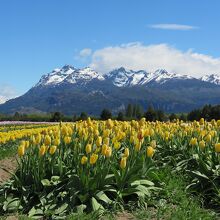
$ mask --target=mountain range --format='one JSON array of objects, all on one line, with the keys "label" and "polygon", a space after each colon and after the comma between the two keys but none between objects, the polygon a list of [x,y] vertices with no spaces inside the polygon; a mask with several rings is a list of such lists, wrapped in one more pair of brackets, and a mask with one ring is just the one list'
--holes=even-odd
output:
[{"label": "mountain range", "polygon": [[88,67],[79,69],[69,65],[66,65],[61,68],[55,69],[51,72],[42,76],[38,83],[23,95],[14,99],[9,100],[0,106],[0,112],[5,113],[12,114],[16,112],[25,113],[44,113],[60,111],[68,115],[78,114],[84,111],[92,115],[98,115],[103,108],[108,108],[114,113],[124,110],[128,103],[139,104],[145,109],[150,105],[157,109],[161,109],[167,112],[187,112],[195,108],[201,107],[206,104],[220,104],[220,75],[216,74],[212,74],[197,78],[187,75],[182,75],[168,72],[164,69],[159,69],[154,72],[147,72],[143,70],[136,71],[132,70],[128,70],[122,67],[111,71],[109,73],[103,74],[97,72]]}]

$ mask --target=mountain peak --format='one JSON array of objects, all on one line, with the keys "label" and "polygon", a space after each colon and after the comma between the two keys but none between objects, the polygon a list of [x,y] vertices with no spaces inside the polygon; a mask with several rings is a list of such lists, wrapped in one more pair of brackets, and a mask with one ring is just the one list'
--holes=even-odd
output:
[{"label": "mountain peak", "polygon": [[168,71],[164,69],[158,69],[153,73],[157,74],[155,73],[160,74],[168,74]]},{"label": "mountain peak", "polygon": [[110,80],[111,80],[114,85],[119,87],[132,86],[139,85],[141,80],[145,77],[147,73],[144,71],[138,71],[128,70],[123,67],[119,67],[121,68],[115,69],[107,74],[106,73],[106,78]]},{"label": "mountain peak", "polygon": [[209,74],[208,76],[208,74],[200,78],[200,80],[216,84],[216,85],[220,85],[220,75],[218,74]]},{"label": "mountain peak", "polygon": [[57,68],[55,69],[51,72],[42,76],[40,80],[35,86],[35,87],[42,86],[54,86],[64,82],[74,84],[79,82],[85,84],[89,81],[93,80],[94,79],[102,80],[104,79],[102,75],[98,74],[97,72],[93,70],[89,67],[86,67],[81,69],[77,69],[70,65],[64,65],[61,69]]},{"label": "mountain peak", "polygon": [[66,71],[70,69],[74,70],[75,68],[71,65],[66,65],[68,64],[64,65],[61,69],[64,71]]}]

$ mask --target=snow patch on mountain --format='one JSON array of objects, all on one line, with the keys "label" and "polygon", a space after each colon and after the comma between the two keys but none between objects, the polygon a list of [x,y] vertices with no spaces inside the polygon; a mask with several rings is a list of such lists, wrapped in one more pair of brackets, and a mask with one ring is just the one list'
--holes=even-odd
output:
[{"label": "snow patch on mountain", "polygon": [[[70,65],[66,65],[61,68],[57,68],[53,70],[53,71],[47,74],[42,76],[40,80],[34,87],[43,86],[50,86],[57,85],[63,83],[75,84],[80,85],[85,85],[90,81],[95,79],[101,81],[108,81],[114,84],[115,86],[120,87],[145,86],[151,83],[163,84],[171,80],[180,80],[195,79],[194,77],[187,75],[182,75],[166,71],[165,69],[159,69],[154,72],[147,72],[143,70],[135,71],[126,69],[123,67],[114,70],[104,75],[100,74],[89,67],[86,67],[81,69],[77,69]],[[220,85],[220,75],[215,74],[211,74],[197,79],[215,84]]]},{"label": "snow patch on mountain", "polygon": [[66,65],[60,69],[58,68],[53,70],[52,72],[42,76],[40,80],[35,86],[35,87],[42,86],[48,86],[55,85],[59,84],[63,82],[74,84],[79,82],[83,82],[84,84],[94,79],[103,80],[104,80],[104,77],[95,71],[88,67],[81,69],[77,69],[72,66],[68,65]]},{"label": "snow patch on mountain", "polygon": [[122,67],[118,69],[116,69],[107,74],[106,77],[111,80],[112,80],[113,84],[119,87],[133,86],[140,85],[146,85],[149,83],[155,82],[159,84],[162,84],[172,79],[192,79],[193,77],[185,75],[182,75],[174,73],[170,73],[163,69],[159,69],[154,72],[147,73],[146,71],[142,70],[138,71],[128,70]]},{"label": "snow patch on mountain", "polygon": [[114,85],[120,87],[130,86],[139,85],[141,81],[142,81],[144,77],[146,77],[147,72],[142,70],[139,71],[127,70],[125,68],[121,67],[122,68],[116,69],[105,75],[106,79],[111,80]]},{"label": "snow patch on mountain", "polygon": [[220,85],[220,75],[216,74],[212,74],[210,75],[206,75],[200,78],[200,80],[207,82],[213,83],[217,85]]}]

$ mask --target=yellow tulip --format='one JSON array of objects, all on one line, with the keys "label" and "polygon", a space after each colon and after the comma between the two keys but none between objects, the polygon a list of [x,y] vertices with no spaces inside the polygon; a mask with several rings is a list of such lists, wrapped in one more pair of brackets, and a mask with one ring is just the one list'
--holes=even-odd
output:
[{"label": "yellow tulip", "polygon": [[129,148],[125,148],[124,153],[124,157],[129,157]]},{"label": "yellow tulip", "polygon": [[46,146],[44,145],[42,145],[39,150],[39,155],[42,156],[46,153]]},{"label": "yellow tulip", "polygon": [[206,148],[205,147],[205,141],[203,140],[202,139],[199,143],[199,147],[202,149]]},{"label": "yellow tulip", "polygon": [[153,136],[155,133],[153,129],[150,129],[150,136]]},{"label": "yellow tulip", "polygon": [[25,148],[29,148],[30,144],[30,142],[29,141],[25,141]]},{"label": "yellow tulip", "polygon": [[201,118],[199,122],[200,125],[204,125],[205,120],[203,119],[205,118]]},{"label": "yellow tulip", "polygon": [[18,148],[18,154],[20,157],[24,155],[25,153],[25,145],[21,144]]},{"label": "yellow tulip", "polygon": [[109,137],[110,133],[110,131],[111,130],[107,129],[103,131],[103,137]]},{"label": "yellow tulip", "polygon": [[90,158],[90,163],[91,165],[95,164],[98,159],[98,155],[94,153],[93,153]]},{"label": "yellow tulip", "polygon": [[67,136],[65,136],[64,139],[64,143],[66,144],[70,144],[71,142],[71,137]]},{"label": "yellow tulip", "polygon": [[61,134],[64,136],[68,135],[68,129],[65,125],[63,126],[62,126],[61,130]]},{"label": "yellow tulip", "polygon": [[212,139],[212,137],[209,133],[205,138],[206,142],[210,143]]},{"label": "yellow tulip", "polygon": [[120,167],[121,169],[125,169],[126,168],[127,158],[128,157],[122,157],[120,163]]},{"label": "yellow tulip", "polygon": [[54,145],[50,147],[49,153],[52,155],[56,152],[57,146]]},{"label": "yellow tulip", "polygon": [[98,136],[99,134],[99,133],[98,129],[95,129],[94,132],[94,136]]},{"label": "yellow tulip", "polygon": [[103,144],[101,153],[104,157],[106,154],[106,153],[108,146],[105,144]]},{"label": "yellow tulip", "polygon": [[86,147],[86,152],[87,154],[91,153],[92,149],[92,145],[91,144],[87,144]]},{"label": "yellow tulip", "polygon": [[135,150],[138,151],[140,151],[142,144],[142,143],[138,141],[139,142],[136,142],[135,146]]},{"label": "yellow tulip", "polygon": [[96,145],[98,147],[100,147],[102,144],[102,137],[100,135],[98,138],[97,136]]},{"label": "yellow tulip", "polygon": [[83,165],[87,163],[88,159],[86,156],[83,156],[81,159],[81,164]]},{"label": "yellow tulip", "polygon": [[105,155],[107,158],[111,157],[112,153],[112,148],[111,147],[107,147],[105,154]]},{"label": "yellow tulip", "polygon": [[121,147],[121,143],[117,141],[115,141],[114,144],[113,144],[115,149],[117,150]]},{"label": "yellow tulip", "polygon": [[146,122],[146,119],[145,118],[141,118],[141,121],[140,119],[139,123],[142,127]]},{"label": "yellow tulip", "polygon": [[37,145],[40,144],[42,137],[41,139],[41,134],[38,133],[35,139],[35,141]]},{"label": "yellow tulip", "polygon": [[109,137],[105,137],[103,140],[103,144],[109,145],[110,140]]},{"label": "yellow tulip", "polygon": [[192,138],[190,141],[190,145],[194,146],[197,145],[197,138]]},{"label": "yellow tulip", "polygon": [[48,135],[46,135],[44,140],[44,144],[48,146],[49,145],[51,144],[51,137]]},{"label": "yellow tulip", "polygon": [[111,129],[114,125],[113,121],[110,119],[108,119],[106,123],[109,129],[110,128]]},{"label": "yellow tulip", "polygon": [[32,136],[32,144],[35,145],[36,143],[36,141],[35,136]]},{"label": "yellow tulip", "polygon": [[147,157],[152,157],[154,155],[154,151],[155,151],[153,147],[149,146],[147,149]]},{"label": "yellow tulip", "polygon": [[54,145],[59,146],[60,144],[60,140],[61,139],[57,138],[55,139],[54,140]]},{"label": "yellow tulip", "polygon": [[220,153],[220,143],[216,143],[215,146],[215,152]]}]

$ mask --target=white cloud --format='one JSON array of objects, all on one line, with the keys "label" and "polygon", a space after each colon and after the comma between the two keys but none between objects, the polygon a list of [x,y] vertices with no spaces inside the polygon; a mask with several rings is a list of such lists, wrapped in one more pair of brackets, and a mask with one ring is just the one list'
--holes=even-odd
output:
[{"label": "white cloud", "polygon": [[17,96],[17,92],[16,91],[12,86],[5,84],[0,84],[0,104],[1,104],[8,100],[12,98],[15,98]]},{"label": "white cloud", "polygon": [[89,48],[85,48],[83,49],[79,52],[79,56],[82,58],[84,58],[90,56],[92,54],[92,50]]},{"label": "white cloud", "polygon": [[189,30],[198,29],[198,27],[188,25],[174,24],[152,24],[154,25],[149,25],[148,27],[156,29],[171,30],[178,30],[185,31]]},{"label": "white cloud", "polygon": [[220,58],[214,58],[211,56],[194,52],[193,50],[183,51],[177,49],[171,46],[166,44],[148,45],[144,45],[140,43],[136,42],[136,43],[123,44],[123,45],[107,47],[102,49],[97,50],[92,54],[90,66],[96,70],[105,73],[111,70],[122,66],[129,69],[138,70],[142,69],[151,72],[156,70],[160,68],[164,68],[168,71],[177,73],[182,74],[188,74],[197,77],[207,74],[211,73],[215,73],[220,74]]}]

